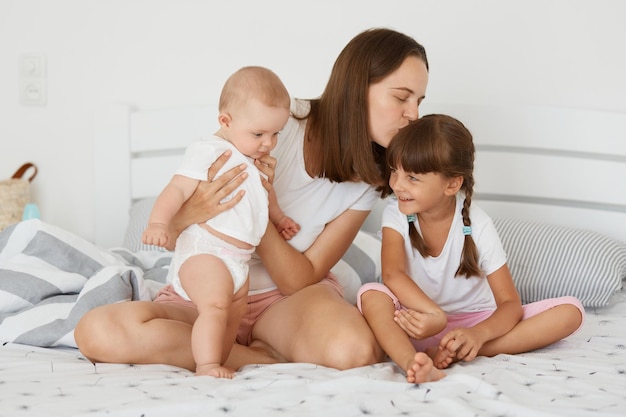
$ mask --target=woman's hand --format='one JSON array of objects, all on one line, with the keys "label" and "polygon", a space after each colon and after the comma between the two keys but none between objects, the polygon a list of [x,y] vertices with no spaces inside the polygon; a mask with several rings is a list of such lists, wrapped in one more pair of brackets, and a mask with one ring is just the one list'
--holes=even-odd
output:
[{"label": "woman's hand", "polygon": [[240,201],[244,194],[243,189],[226,202],[221,201],[241,185],[248,175],[245,164],[234,167],[224,173],[219,177],[215,178],[217,173],[231,156],[231,151],[226,151],[218,157],[208,170],[207,181],[201,181],[193,194],[183,205],[171,221],[169,232],[168,249],[172,250],[176,240],[181,231],[191,224],[204,222],[233,207]]}]

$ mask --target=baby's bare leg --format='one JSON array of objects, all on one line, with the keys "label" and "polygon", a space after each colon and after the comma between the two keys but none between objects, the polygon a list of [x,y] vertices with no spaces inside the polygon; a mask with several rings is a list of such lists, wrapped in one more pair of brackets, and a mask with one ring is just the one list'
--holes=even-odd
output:
[{"label": "baby's bare leg", "polygon": [[[182,266],[179,272],[181,284],[198,309],[199,315],[193,326],[192,333],[192,348],[194,359],[196,363],[196,375],[207,375],[224,378],[232,378],[234,371],[222,366],[228,355],[232,346],[236,332],[236,326],[233,331],[234,322],[229,318],[233,302],[233,281],[229,271],[220,259],[212,255],[197,255],[188,259]],[[210,271],[212,276],[208,277],[206,271]]]}]

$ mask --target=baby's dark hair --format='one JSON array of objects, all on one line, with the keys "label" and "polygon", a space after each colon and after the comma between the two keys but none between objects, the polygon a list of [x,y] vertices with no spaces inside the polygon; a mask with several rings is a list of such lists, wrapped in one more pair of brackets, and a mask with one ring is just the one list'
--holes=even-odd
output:
[{"label": "baby's dark hair", "polygon": [[[462,211],[463,225],[471,228],[470,210],[474,184],[473,170],[475,151],[471,133],[461,122],[450,116],[439,114],[431,114],[423,117],[406,127],[400,130],[391,142],[387,150],[387,162],[392,169],[400,168],[404,171],[417,174],[432,173],[438,173],[449,178],[462,176],[463,182],[461,189],[465,194],[465,199]],[[471,234],[466,234],[460,265],[456,272],[456,276],[482,276],[482,272],[478,264],[478,252]],[[428,257],[428,248],[415,227],[409,227],[411,243],[424,257]],[[392,193],[387,177],[387,186],[383,193],[385,196]]]}]

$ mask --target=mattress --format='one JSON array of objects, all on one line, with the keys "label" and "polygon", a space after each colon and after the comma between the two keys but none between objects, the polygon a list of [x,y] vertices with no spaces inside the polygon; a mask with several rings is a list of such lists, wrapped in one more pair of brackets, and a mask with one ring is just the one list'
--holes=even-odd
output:
[{"label": "mattress", "polygon": [[187,370],[162,365],[92,364],[74,348],[44,348],[7,342],[0,349],[0,416],[191,416],[197,415],[260,416],[312,416],[411,415],[448,416],[626,416],[626,294],[618,292],[607,307],[588,309],[585,323],[579,332],[546,348],[520,355],[498,355],[492,358],[478,358],[470,363],[457,363],[447,370],[448,376],[436,383],[408,384],[401,371],[390,362],[343,371],[302,363],[245,366],[231,380],[197,377]]}]

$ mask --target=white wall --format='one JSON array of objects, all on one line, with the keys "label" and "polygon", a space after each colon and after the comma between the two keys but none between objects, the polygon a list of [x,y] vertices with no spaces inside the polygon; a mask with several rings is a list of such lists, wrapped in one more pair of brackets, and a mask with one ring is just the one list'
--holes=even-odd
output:
[{"label": "white wall", "polygon": [[[23,161],[32,160],[41,170],[33,185],[33,199],[39,204],[43,219],[92,240],[94,232],[94,180],[92,172],[93,114],[100,106],[114,102],[128,102],[144,107],[172,106],[213,103],[226,76],[239,66],[253,64],[269,66],[279,74],[294,97],[313,97],[321,93],[336,55],[350,38],[368,27],[387,26],[410,34],[426,46],[431,66],[431,80],[426,99],[441,102],[499,102],[552,105],[626,112],[626,24],[626,3],[621,0],[375,0],[244,0],[220,2],[209,0],[0,0],[0,178],[8,178]],[[23,54],[41,54],[47,57],[48,105],[41,107],[29,107],[18,104],[18,57]]]}]

